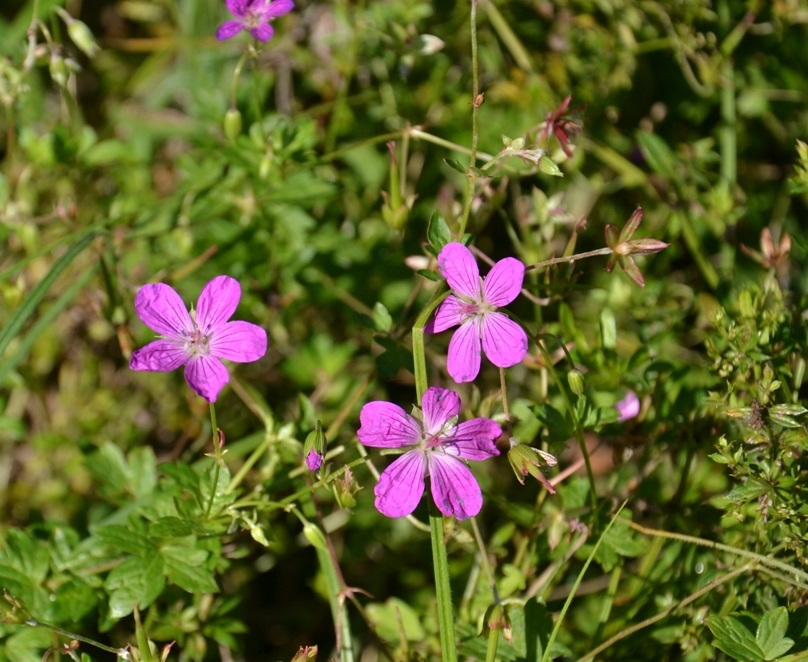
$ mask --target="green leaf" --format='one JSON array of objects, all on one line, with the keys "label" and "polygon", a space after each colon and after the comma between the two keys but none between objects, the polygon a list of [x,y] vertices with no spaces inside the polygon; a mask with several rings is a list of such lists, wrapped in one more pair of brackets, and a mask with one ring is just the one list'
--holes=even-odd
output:
[{"label": "green leaf", "polygon": [[149,606],[161,593],[165,585],[165,579],[163,575],[163,557],[155,552],[150,558],[130,558],[112,571],[106,579],[105,587],[109,592],[109,608],[111,617],[115,620],[131,614],[136,603],[142,609]]},{"label": "green leaf", "polygon": [[745,503],[756,499],[766,492],[768,488],[767,486],[750,479],[745,485],[738,485],[727,494],[726,498],[736,503]]},{"label": "green leaf", "polygon": [[32,585],[37,586],[41,584],[47,576],[49,565],[49,551],[47,547],[36,541],[23,531],[10,528],[5,534],[6,552],[7,556],[12,565],[26,576]]},{"label": "green leaf", "polygon": [[129,468],[123,453],[116,445],[110,442],[105,442],[96,452],[88,456],[85,460],[86,467],[100,483],[101,490],[108,496],[114,497],[124,493],[129,480]]},{"label": "green leaf", "polygon": [[393,322],[391,315],[383,303],[378,302],[374,305],[373,312],[373,319],[376,330],[382,333],[389,333],[390,329],[392,328]]},{"label": "green leaf", "polygon": [[466,175],[466,170],[458,161],[451,159],[444,159],[444,161],[447,165],[461,174]]},{"label": "green leaf", "polygon": [[136,498],[143,499],[150,497],[157,484],[156,460],[153,449],[147,445],[133,450],[128,454],[129,476],[129,487]]},{"label": "green leaf", "polygon": [[437,272],[433,270],[423,269],[419,269],[416,273],[421,276],[429,280],[435,281],[439,281],[443,280],[442,276]]},{"label": "green leaf", "polygon": [[53,265],[46,275],[31,291],[0,332],[0,357],[4,352],[8,345],[18,334],[27,320],[33,313],[52,285],[64,270],[92,241],[96,236],[96,231],[90,231],[70,247]]},{"label": "green leaf", "polygon": [[723,651],[733,658],[742,662],[764,662],[765,658],[763,652],[751,632],[738,620],[729,616],[723,617],[711,617],[707,618],[707,624],[715,638],[713,646]]},{"label": "green leaf", "polygon": [[438,252],[448,243],[452,240],[451,232],[442,214],[438,210],[434,210],[430,219],[427,232],[427,237],[432,247]]},{"label": "green leaf", "polygon": [[[210,515],[213,516],[220,512],[223,507],[233,502],[236,497],[236,493],[227,493],[227,488],[231,478],[230,471],[226,466],[222,466],[219,473],[212,505],[210,509]],[[215,469],[215,465],[211,464],[210,466],[200,478],[200,489],[202,500],[203,511],[207,513],[208,505],[210,504],[214,478],[216,474]]]},{"label": "green leaf", "polygon": [[161,518],[149,526],[149,538],[180,538],[193,534],[195,528],[193,522],[173,516],[169,516]]},{"label": "green leaf", "polygon": [[149,557],[155,553],[156,549],[154,545],[140,534],[130,532],[126,527],[119,525],[111,525],[95,529],[94,535],[101,539],[104,543],[118,550],[141,557]]},{"label": "green leaf", "polygon": [[764,614],[758,626],[755,639],[764,654],[765,660],[773,660],[785,654],[794,644],[793,640],[785,636],[789,622],[788,612],[785,607],[780,607]]},{"label": "green leaf", "polygon": [[427,635],[420,622],[419,615],[413,608],[398,598],[390,598],[384,603],[371,603],[366,607],[369,620],[373,623],[379,636],[388,642],[398,643],[402,628],[407,641],[421,642]]},{"label": "green leaf", "polygon": [[209,554],[201,550],[178,546],[167,546],[160,549],[163,556],[165,575],[176,585],[191,593],[213,593],[218,592],[219,588],[211,572],[204,568],[200,567]]}]

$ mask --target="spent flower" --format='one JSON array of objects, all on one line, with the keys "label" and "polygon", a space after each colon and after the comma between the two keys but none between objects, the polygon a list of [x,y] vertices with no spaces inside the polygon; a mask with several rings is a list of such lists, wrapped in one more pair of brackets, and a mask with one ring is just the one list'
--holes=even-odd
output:
[{"label": "spent flower", "polygon": [[426,330],[436,333],[460,325],[449,343],[447,367],[450,375],[457,383],[473,381],[479,374],[481,349],[496,367],[507,368],[521,362],[527,352],[528,343],[526,333],[518,324],[496,309],[512,302],[521,291],[525,270],[524,265],[517,259],[508,257],[497,262],[483,280],[480,276],[478,266],[470,249],[458,242],[451,242],[445,245],[438,256],[438,268],[453,292],[439,306]]},{"label": "spent flower", "polygon": [[582,127],[566,115],[567,110],[571,101],[571,96],[567,96],[562,102],[554,111],[547,114],[546,119],[542,126],[542,130],[540,134],[539,141],[544,144],[548,144],[550,136],[555,136],[556,140],[563,151],[569,159],[573,156],[572,152],[570,148],[569,137],[580,132]]},{"label": "spent flower", "polygon": [[430,475],[432,496],[437,507],[446,516],[454,516],[461,520],[477,515],[482,507],[482,495],[479,485],[464,460],[480,461],[499,455],[495,442],[502,434],[501,428],[495,421],[485,418],[477,418],[457,424],[461,404],[460,397],[454,391],[432,386],[424,394],[422,401],[422,421],[410,415],[400,407],[389,402],[375,401],[365,405],[360,414],[361,427],[356,435],[365,446],[392,449],[412,447],[392,463],[381,475],[374,491],[376,496],[375,505],[382,514],[389,517],[403,517],[412,513],[420,501],[425,488],[425,477]]},{"label": "spent flower", "polygon": [[606,225],[605,234],[607,244],[612,251],[607,264],[606,270],[609,274],[618,263],[628,277],[642,288],[645,284],[644,277],[631,256],[635,254],[644,255],[656,253],[667,248],[669,244],[653,238],[644,238],[632,239],[643,218],[643,209],[638,207],[621,230],[612,225]]},{"label": "spent flower", "polygon": [[270,20],[288,13],[294,9],[294,0],[226,0],[227,9],[236,18],[222,24],[217,30],[216,37],[220,41],[232,38],[244,30],[248,31],[252,37],[261,42],[267,43],[274,35],[274,30],[270,24]]},{"label": "spent flower", "polygon": [[515,474],[520,483],[524,485],[525,476],[531,475],[538,480],[551,494],[555,494],[556,490],[543,474],[542,468],[555,466],[557,462],[556,458],[551,454],[528,445],[519,443],[511,438],[511,448],[508,453],[508,459]]},{"label": "spent flower", "polygon": [[212,279],[201,291],[196,311],[190,313],[175,290],[165,283],[148,284],[142,287],[135,297],[135,312],[142,322],[162,337],[133,352],[130,364],[130,369],[142,371],[170,371],[185,365],[185,379],[193,391],[210,402],[215,402],[220,391],[229,381],[229,375],[220,358],[241,363],[256,361],[265,355],[267,344],[267,334],[260,326],[242,321],[228,321],[235,311],[241,296],[241,287],[235,279],[223,275]]}]

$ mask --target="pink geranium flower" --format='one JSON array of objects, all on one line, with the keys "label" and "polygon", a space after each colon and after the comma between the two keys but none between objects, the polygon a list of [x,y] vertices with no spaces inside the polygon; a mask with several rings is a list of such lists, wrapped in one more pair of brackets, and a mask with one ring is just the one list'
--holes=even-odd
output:
[{"label": "pink geranium flower", "polygon": [[614,405],[619,414],[618,421],[623,422],[636,417],[639,413],[641,408],[639,399],[635,392],[629,390],[625,397]]},{"label": "pink geranium flower", "polygon": [[239,283],[229,276],[218,276],[209,282],[201,292],[195,313],[190,314],[182,300],[174,289],[163,283],[149,284],[142,287],[135,297],[135,311],[143,323],[162,337],[134,352],[130,362],[130,369],[148,371],[171,371],[185,364],[185,379],[193,391],[210,402],[215,402],[220,391],[229,382],[229,373],[219,359],[244,363],[258,360],[265,354],[267,346],[267,334],[260,326],[242,321],[228,322],[240,301],[241,291]]},{"label": "pink geranium flower", "polygon": [[432,496],[438,508],[444,515],[465,519],[479,514],[482,504],[482,493],[473,475],[463,460],[484,460],[499,454],[495,442],[502,434],[500,426],[491,419],[478,418],[457,424],[456,419],[460,411],[461,402],[457,392],[431,386],[424,395],[422,402],[422,422],[411,416],[400,407],[389,402],[377,401],[366,404],[360,414],[361,426],[357,434],[360,441],[370,447],[391,448],[414,447],[397,459],[382,473],[375,489],[377,510],[389,517],[403,517],[412,513],[420,501],[425,488],[425,476],[430,475]]},{"label": "pink geranium flower", "polygon": [[460,324],[449,344],[447,365],[450,376],[458,383],[473,381],[479,373],[481,349],[493,364],[502,368],[510,367],[522,361],[528,349],[527,335],[520,326],[496,309],[512,302],[521,291],[525,269],[523,264],[515,258],[505,258],[496,263],[485,278],[481,279],[478,266],[471,251],[461,243],[452,242],[445,245],[438,257],[438,268],[453,292],[440,304],[428,331],[439,332]]},{"label": "pink geranium flower", "polygon": [[274,36],[274,30],[268,21],[292,11],[295,3],[291,0],[226,0],[227,9],[237,18],[222,24],[217,30],[216,37],[220,41],[234,37],[243,30],[247,30],[256,40],[266,43]]}]

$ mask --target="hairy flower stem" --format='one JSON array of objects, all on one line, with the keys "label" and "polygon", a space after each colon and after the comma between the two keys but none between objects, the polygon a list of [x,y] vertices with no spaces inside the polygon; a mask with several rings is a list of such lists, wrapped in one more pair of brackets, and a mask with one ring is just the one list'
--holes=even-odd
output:
[{"label": "hairy flower stem", "polygon": [[215,499],[217,490],[220,473],[220,467],[224,464],[221,447],[214,402],[209,403],[212,435],[213,444],[214,448],[215,462],[214,474],[210,498],[206,511],[205,520],[209,519]]},{"label": "hairy flower stem", "polygon": [[448,559],[444,535],[444,523],[443,516],[438,510],[431,495],[431,490],[427,490],[428,495],[430,528],[436,591],[441,648],[441,659],[445,662],[457,662],[457,657],[450,583],[449,578]]},{"label": "hairy flower stem", "polygon": [[505,373],[505,368],[499,368],[501,394],[503,409],[509,437],[509,440],[513,438],[513,432],[509,407],[507,396],[507,389]]},{"label": "hairy flower stem", "polygon": [[25,624],[31,627],[37,627],[49,630],[55,633],[73,640],[79,641],[93,646],[127,660],[131,659],[128,651],[123,648],[113,648],[96,641],[68,631],[53,625],[37,621],[36,619],[31,618],[25,621]]},{"label": "hairy flower stem", "polygon": [[582,259],[603,255],[610,255],[614,252],[610,246],[578,254],[553,258],[531,265],[525,267],[525,271],[545,268],[557,264],[576,261]]},{"label": "hairy flower stem", "polygon": [[230,95],[230,104],[231,108],[237,108],[237,92],[238,82],[244,65],[248,56],[248,52],[244,50],[234,70],[231,86]]},{"label": "hairy flower stem", "polygon": [[470,214],[476,180],[474,169],[476,165],[479,130],[478,120],[480,101],[478,101],[479,95],[479,70],[477,36],[477,10],[478,0],[471,0],[470,23],[472,59],[472,141],[469,165],[467,171],[467,187],[463,213],[458,231],[458,239],[462,239],[465,233]]}]

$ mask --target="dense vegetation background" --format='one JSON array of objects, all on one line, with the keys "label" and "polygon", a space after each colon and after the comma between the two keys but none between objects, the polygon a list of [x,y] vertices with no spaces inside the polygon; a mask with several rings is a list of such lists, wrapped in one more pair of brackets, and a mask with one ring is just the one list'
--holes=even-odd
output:
[{"label": "dense vegetation background", "polygon": [[[302,442],[320,418],[329,433],[329,471],[359,459],[358,410],[370,399],[389,399],[409,410],[415,399],[409,329],[437,284],[415,270],[430,268],[426,228],[436,209],[456,232],[466,199],[473,98],[469,3],[404,0],[308,2],[274,22],[275,39],[253,52],[247,35],[218,43],[215,28],[230,16],[220,0],[5,1],[0,9],[0,357],[0,586],[26,607],[7,602],[0,661],[29,662],[68,640],[18,623],[20,612],[116,647],[135,642],[134,602],[150,638],[182,660],[289,660],[301,645],[319,645],[322,660],[335,653],[335,614],[344,614],[356,659],[438,659],[430,535],[405,520],[387,520],[373,508],[374,477],[363,461],[355,464],[350,496],[312,485],[302,466]],[[606,224],[622,227],[637,206],[645,211],[639,234],[671,243],[664,252],[636,259],[646,281],[642,289],[600,257],[528,272],[526,296],[510,307],[532,334],[543,334],[553,366],[534,343],[523,363],[507,372],[515,437],[560,457],[549,477],[577,461],[575,437],[584,438],[594,460],[596,508],[584,470],[564,479],[552,497],[536,481],[519,485],[504,456],[474,467],[486,499],[478,523],[516,636],[500,640],[500,659],[537,659],[578,574],[619,503],[629,504],[599,549],[562,623],[553,655],[575,660],[622,633],[597,659],[774,659],[806,650],[806,435],[801,399],[805,370],[806,237],[808,108],[808,4],[803,0],[478,0],[479,167],[503,149],[503,135],[549,151],[564,177],[547,175],[527,159],[507,158],[475,183],[468,229],[479,251],[495,260],[511,254],[529,265],[562,254],[573,237],[577,253],[602,248]],[[243,292],[238,316],[267,328],[270,350],[258,363],[231,366],[232,381],[217,402],[232,482],[215,498],[217,517],[210,521],[191,506],[211,495],[210,429],[206,404],[187,388],[181,375],[130,372],[130,353],[154,337],[133,314],[133,296],[145,282],[167,281],[191,304],[205,283],[220,273],[239,279]],[[484,612],[494,601],[470,527],[455,522],[448,543],[461,654],[485,658]],[[460,390],[468,416],[503,416],[498,372],[488,363],[474,385],[453,386],[445,370],[447,334],[426,337],[430,382]],[[542,124],[568,94],[573,157],[567,158],[556,140],[540,145]],[[316,535],[304,536],[301,518],[325,528],[360,611],[344,591]],[[789,563],[792,571],[674,536],[686,534]],[[640,416],[623,423],[608,413],[630,389],[641,398]],[[583,397],[569,389],[563,343],[586,381]],[[93,52],[57,9],[86,23],[101,49]],[[230,108],[239,110],[242,128],[222,123]],[[100,660],[110,656],[83,645],[79,651]]]}]

